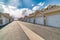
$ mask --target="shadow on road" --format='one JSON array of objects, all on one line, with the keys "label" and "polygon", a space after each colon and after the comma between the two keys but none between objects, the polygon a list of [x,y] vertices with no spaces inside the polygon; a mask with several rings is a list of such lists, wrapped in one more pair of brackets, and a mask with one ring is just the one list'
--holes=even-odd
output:
[{"label": "shadow on road", "polygon": [[13,22],[11,22],[2,26],[0,26],[0,30],[6,26],[7,25],[11,23]]}]

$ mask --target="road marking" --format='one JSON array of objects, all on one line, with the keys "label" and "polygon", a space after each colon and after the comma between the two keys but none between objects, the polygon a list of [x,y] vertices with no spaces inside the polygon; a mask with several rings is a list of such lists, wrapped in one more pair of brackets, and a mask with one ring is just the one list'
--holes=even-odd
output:
[{"label": "road marking", "polygon": [[29,38],[31,40],[45,40],[45,39],[41,37],[32,31],[28,28],[22,24],[20,22],[20,25],[21,27]]}]

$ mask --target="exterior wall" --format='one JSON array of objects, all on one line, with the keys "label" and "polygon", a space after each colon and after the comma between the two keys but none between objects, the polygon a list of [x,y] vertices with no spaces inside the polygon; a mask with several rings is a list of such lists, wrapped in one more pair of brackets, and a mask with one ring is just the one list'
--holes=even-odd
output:
[{"label": "exterior wall", "polygon": [[8,23],[9,23],[9,19],[3,16],[2,15],[0,19],[2,19],[2,24],[0,24],[0,26],[2,26]]},{"label": "exterior wall", "polygon": [[12,22],[14,20],[11,18],[10,17],[9,22]]},{"label": "exterior wall", "polygon": [[3,26],[4,25],[6,24],[6,20],[3,16],[2,18],[3,22]]},{"label": "exterior wall", "polygon": [[30,20],[31,19],[27,18],[27,22],[30,22]]},{"label": "exterior wall", "polygon": [[59,27],[60,27],[60,14],[55,13],[57,14],[53,15],[46,16],[46,25],[50,26]]},{"label": "exterior wall", "polygon": [[27,18],[25,18],[24,21],[27,22]]},{"label": "exterior wall", "polygon": [[6,23],[9,23],[9,19],[7,17],[6,19]]},{"label": "exterior wall", "polygon": [[44,18],[42,17],[36,17],[35,22],[36,24],[40,24],[44,25]]},{"label": "exterior wall", "polygon": [[0,19],[0,26],[2,26],[2,19]]},{"label": "exterior wall", "polygon": [[2,19],[0,14],[0,27],[2,24]]},{"label": "exterior wall", "polygon": [[30,18],[30,22],[33,23],[34,23],[34,18]]}]

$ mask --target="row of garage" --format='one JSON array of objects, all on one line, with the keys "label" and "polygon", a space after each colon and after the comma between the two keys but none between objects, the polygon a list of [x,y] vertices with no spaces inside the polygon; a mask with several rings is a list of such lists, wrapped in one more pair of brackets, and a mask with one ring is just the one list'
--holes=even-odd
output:
[{"label": "row of garage", "polygon": [[[52,8],[52,9],[50,8],[50,9],[44,9],[42,13],[40,13],[41,11],[39,13],[34,13],[38,15],[34,15],[31,17],[31,14],[29,18],[27,18],[27,22],[30,22],[30,23],[41,24],[41,25],[48,25],[48,26],[53,26],[53,27],[60,27],[60,6],[56,6],[54,5],[54,8]],[[55,8],[57,8],[55,9]],[[57,10],[56,10],[57,9]],[[34,17],[33,17],[34,16]]]},{"label": "row of garage", "polygon": [[8,13],[0,13],[0,26],[3,26],[13,21],[13,18],[11,17],[10,16]]}]

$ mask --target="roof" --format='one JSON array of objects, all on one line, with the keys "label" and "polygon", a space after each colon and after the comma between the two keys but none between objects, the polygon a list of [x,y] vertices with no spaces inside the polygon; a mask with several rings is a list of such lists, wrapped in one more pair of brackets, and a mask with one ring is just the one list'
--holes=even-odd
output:
[{"label": "roof", "polygon": [[10,15],[7,13],[0,13],[0,15],[2,15],[7,18],[10,18]]},{"label": "roof", "polygon": [[44,8],[41,10],[43,13],[47,13],[56,11],[60,10],[60,6],[58,5],[50,5],[46,8]]},{"label": "roof", "polygon": [[28,17],[32,18],[31,17],[41,16],[45,16],[47,14],[51,14],[57,11],[57,12],[60,11],[60,6],[58,5],[50,5],[48,6],[46,7],[48,8],[44,8],[41,10],[36,10],[34,13],[30,14],[28,14],[30,15],[26,17]]}]

